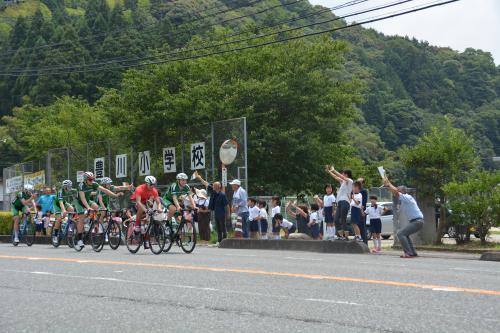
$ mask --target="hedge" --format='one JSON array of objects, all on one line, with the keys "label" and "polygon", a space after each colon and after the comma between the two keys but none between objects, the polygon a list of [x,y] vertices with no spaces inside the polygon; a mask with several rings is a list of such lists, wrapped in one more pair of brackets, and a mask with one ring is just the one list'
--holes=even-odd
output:
[{"label": "hedge", "polygon": [[10,235],[12,230],[13,217],[11,212],[1,211],[0,212],[0,235]]}]

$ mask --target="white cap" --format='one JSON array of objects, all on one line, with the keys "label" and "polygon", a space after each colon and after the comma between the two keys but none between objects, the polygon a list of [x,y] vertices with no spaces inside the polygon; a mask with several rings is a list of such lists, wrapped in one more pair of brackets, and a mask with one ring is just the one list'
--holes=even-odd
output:
[{"label": "white cap", "polygon": [[237,179],[234,179],[231,183],[230,181],[230,185],[234,185],[241,186],[241,181]]}]

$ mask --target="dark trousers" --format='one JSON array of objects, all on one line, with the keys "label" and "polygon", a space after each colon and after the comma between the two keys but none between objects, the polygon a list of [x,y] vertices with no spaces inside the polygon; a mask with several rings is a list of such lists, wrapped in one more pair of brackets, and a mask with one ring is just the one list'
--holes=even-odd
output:
[{"label": "dark trousers", "polygon": [[218,242],[220,242],[224,239],[227,238],[227,234],[225,222],[225,216],[215,216],[216,227],[218,238]]},{"label": "dark trousers", "polygon": [[335,218],[335,224],[338,232],[339,231],[347,231],[349,230],[347,224],[347,216],[349,212],[350,205],[348,201],[343,200],[338,202]]},{"label": "dark trousers", "polygon": [[200,239],[205,241],[209,241],[211,237],[210,228],[210,213],[198,213],[198,227],[199,231]]},{"label": "dark trousers", "polygon": [[361,236],[363,240],[363,241],[366,245],[368,242],[367,236],[366,219],[366,214],[365,216],[361,216],[361,222],[359,225]]},{"label": "dark trousers", "polygon": [[243,238],[248,238],[249,236],[250,223],[249,222],[249,212],[243,212],[245,213],[240,213],[239,215],[241,218],[242,224],[242,228]]}]

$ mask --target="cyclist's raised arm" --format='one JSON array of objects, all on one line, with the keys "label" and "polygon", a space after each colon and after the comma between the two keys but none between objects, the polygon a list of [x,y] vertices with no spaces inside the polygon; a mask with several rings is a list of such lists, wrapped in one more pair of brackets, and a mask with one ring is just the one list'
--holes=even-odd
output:
[{"label": "cyclist's raised arm", "polygon": [[116,198],[120,196],[121,195],[119,195],[108,189],[102,186],[98,186],[100,187],[98,188],[100,191],[105,193],[112,197]]}]

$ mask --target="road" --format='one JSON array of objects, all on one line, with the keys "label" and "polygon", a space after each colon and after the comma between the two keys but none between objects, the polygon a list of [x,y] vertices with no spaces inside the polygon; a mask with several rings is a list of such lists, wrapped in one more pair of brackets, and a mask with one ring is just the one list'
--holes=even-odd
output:
[{"label": "road", "polygon": [[471,260],[474,256],[464,256],[457,259],[427,256],[414,259],[401,259],[394,253],[383,255],[341,255],[295,252],[236,250],[200,247],[191,255],[182,254],[176,248],[173,253],[157,256],[142,250],[136,255],[129,254],[123,246],[115,252],[106,248],[100,253],[94,253],[88,246],[80,254],[66,247],[54,249],[47,245],[13,247],[9,244],[0,244],[0,284],[1,332],[156,332],[163,331],[186,332],[491,332],[498,332],[500,325],[500,263]]}]

